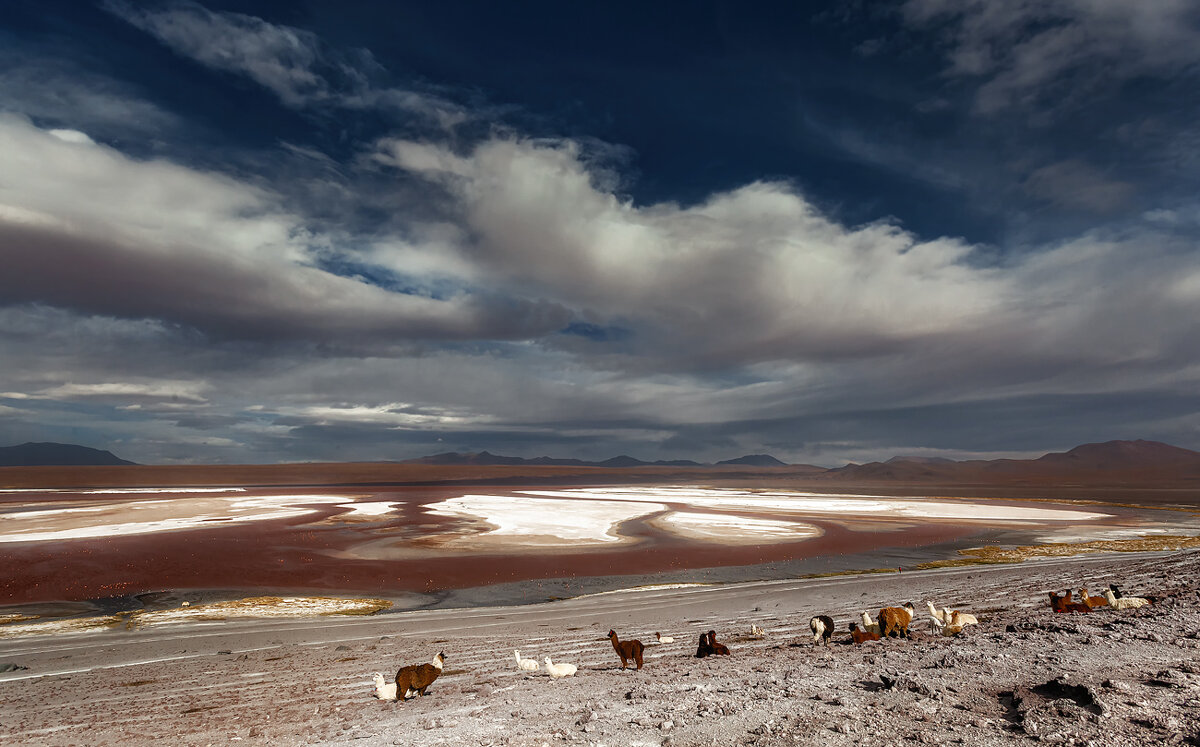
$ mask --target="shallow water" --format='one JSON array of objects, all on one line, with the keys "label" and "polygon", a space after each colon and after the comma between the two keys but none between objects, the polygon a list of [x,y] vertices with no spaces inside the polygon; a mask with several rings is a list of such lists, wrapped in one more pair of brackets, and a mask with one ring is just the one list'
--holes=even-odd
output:
[{"label": "shallow water", "polygon": [[1198,534],[1200,525],[1195,514],[1160,509],[995,499],[896,497],[677,485],[556,489],[345,489],[341,488],[182,490],[147,488],[129,494],[88,491],[8,492],[0,503],[0,605],[67,600],[131,600],[146,592],[174,590],[196,596],[207,590],[225,590],[222,595],[301,591],[394,598],[401,608],[534,602],[649,583],[716,582],[781,578],[858,569],[904,567],[953,556],[958,549],[991,544],[1020,544],[1161,533]]}]

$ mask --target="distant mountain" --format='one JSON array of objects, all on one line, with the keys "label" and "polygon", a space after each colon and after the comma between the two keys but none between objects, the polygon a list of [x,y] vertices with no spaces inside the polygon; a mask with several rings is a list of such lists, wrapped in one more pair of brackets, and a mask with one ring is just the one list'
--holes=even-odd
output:
[{"label": "distant mountain", "polygon": [[890,464],[902,462],[907,462],[915,464],[942,464],[953,463],[954,460],[943,457],[900,456],[896,456],[887,460],[884,464]]},{"label": "distant mountain", "polygon": [[770,455],[764,454],[756,454],[743,456],[739,458],[717,462],[717,465],[740,465],[766,467],[786,466],[785,463]]},{"label": "distant mountain", "polygon": [[547,457],[541,457],[529,459],[496,455],[484,451],[477,453],[464,453],[450,452],[407,460],[401,463],[414,464],[445,465],[481,465],[485,466],[506,465],[547,465],[586,466],[590,463],[575,459],[554,459]]},{"label": "distant mountain", "polygon": [[[401,463],[412,464],[445,465],[468,465],[583,466],[613,468],[631,468],[653,466],[680,467],[701,467],[710,466],[691,460],[660,460],[649,462],[626,455],[622,455],[601,461],[588,461],[576,459],[562,459],[546,457],[526,458],[495,455],[485,451],[477,453],[464,453],[450,452],[407,460]],[[766,455],[755,455],[725,462],[719,464],[761,466],[784,466],[783,462]],[[760,462],[751,460],[770,460]]]},{"label": "distant mountain", "polygon": [[134,465],[135,463],[117,457],[108,451],[77,445],[44,442],[40,443],[31,442],[16,446],[0,447],[0,467],[15,466],[101,466]]},{"label": "distant mountain", "polygon": [[1052,480],[1095,484],[1100,483],[1123,484],[1163,482],[1182,479],[1200,481],[1200,453],[1156,441],[1135,440],[1085,444],[1062,453],[1050,453],[1036,459],[1020,460],[1010,459],[957,461],[926,458],[894,458],[887,461],[858,465],[852,464],[828,471],[825,477],[838,480],[943,482],[948,483],[1034,483]]}]

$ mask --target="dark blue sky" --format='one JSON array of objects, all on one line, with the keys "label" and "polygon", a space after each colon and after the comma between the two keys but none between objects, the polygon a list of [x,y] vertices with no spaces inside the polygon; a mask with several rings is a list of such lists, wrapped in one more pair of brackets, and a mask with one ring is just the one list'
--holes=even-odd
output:
[{"label": "dark blue sky", "polygon": [[1198,228],[1200,11],[1178,1],[1002,4],[982,0],[833,3],[567,4],[300,2],[16,2],[0,21],[0,253],[12,269],[0,287],[0,440],[71,440],[114,448],[135,461],[248,461],[401,458],[452,449],[602,458],[624,450],[646,458],[720,458],[768,450],[787,460],[829,463],[898,453],[1026,454],[1116,437],[1156,437],[1197,448]]}]

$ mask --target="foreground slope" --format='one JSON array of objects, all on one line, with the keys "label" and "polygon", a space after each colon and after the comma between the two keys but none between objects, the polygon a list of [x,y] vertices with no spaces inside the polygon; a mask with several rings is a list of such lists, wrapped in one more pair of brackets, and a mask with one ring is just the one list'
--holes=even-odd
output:
[{"label": "foreground slope", "polygon": [[[199,624],[158,629],[0,642],[0,662],[29,667],[0,675],[0,722],[12,744],[75,745],[82,727],[93,745],[245,743],[391,745],[777,745],[1014,744],[1032,741],[1104,745],[1196,743],[1200,719],[1200,554],[1182,553],[1168,556],[1101,556],[1017,565],[606,594],[528,607],[404,613],[370,618]],[[807,624],[812,614],[831,614],[842,632],[861,610],[925,599],[975,612],[982,622],[962,639],[931,638],[920,614],[913,640],[814,648]],[[1094,592],[1109,581],[1170,597],[1160,607],[1056,616],[1045,605],[1046,591],[1088,583]],[[426,661],[440,650],[446,652],[446,670],[425,697],[402,704],[371,699],[370,672]],[[609,628],[649,644],[643,672],[623,671],[605,635]],[[578,675],[562,681],[515,671],[513,648],[526,657],[576,663]],[[694,660],[695,638],[711,628],[734,652],[729,658]],[[677,638],[673,644],[651,645],[656,629]],[[768,631],[761,641],[745,636],[753,622]]]}]

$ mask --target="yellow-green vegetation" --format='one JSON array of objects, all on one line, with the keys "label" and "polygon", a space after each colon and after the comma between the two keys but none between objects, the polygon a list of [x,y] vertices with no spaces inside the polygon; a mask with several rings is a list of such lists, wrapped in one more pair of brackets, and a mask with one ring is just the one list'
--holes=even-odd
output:
[{"label": "yellow-green vegetation", "polygon": [[161,610],[142,610],[123,612],[101,617],[74,618],[36,622],[25,622],[33,618],[8,615],[0,619],[0,639],[35,634],[48,634],[72,632],[90,632],[122,626],[130,630],[145,626],[171,623],[205,621],[221,621],[241,617],[297,617],[335,615],[370,615],[391,607],[392,603],[386,600],[365,598],[347,599],[332,597],[253,597],[242,599]]},{"label": "yellow-green vegetation", "polygon": [[43,620],[39,622],[13,622],[0,626],[0,639],[16,638],[28,635],[45,634],[84,633],[96,632],[115,627],[124,621],[115,616],[97,617]]},{"label": "yellow-green vegetation", "polygon": [[133,624],[148,624],[189,620],[222,620],[234,617],[290,617],[312,615],[326,616],[335,615],[371,615],[391,607],[392,602],[380,599],[360,598],[349,599],[333,597],[294,597],[260,596],[164,610],[147,610],[134,612],[129,616]]},{"label": "yellow-green vegetation", "polygon": [[39,615],[6,614],[5,614],[0,615],[0,625],[3,625],[28,621],[38,619]]},{"label": "yellow-green vegetation", "polygon": [[874,568],[870,569],[861,569],[832,572],[807,574],[796,577],[803,579],[810,579],[832,577],[872,574],[895,573],[900,570],[897,568]]},{"label": "yellow-green vegetation", "polygon": [[1116,540],[1099,540],[1071,543],[1052,543],[1037,545],[1010,547],[984,547],[963,549],[958,551],[963,557],[922,563],[916,566],[919,570],[989,564],[1018,563],[1030,558],[1047,557],[1064,557],[1083,554],[1110,552],[1140,552],[1173,551],[1200,547],[1200,536],[1163,535],[1158,536]]}]

